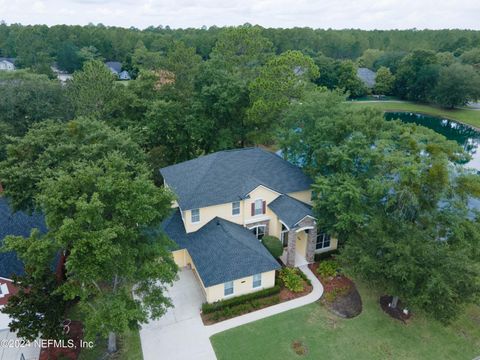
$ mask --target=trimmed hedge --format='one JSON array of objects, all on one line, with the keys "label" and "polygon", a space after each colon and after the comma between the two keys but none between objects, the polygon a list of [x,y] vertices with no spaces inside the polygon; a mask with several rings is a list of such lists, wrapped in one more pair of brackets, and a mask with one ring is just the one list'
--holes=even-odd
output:
[{"label": "trimmed hedge", "polygon": [[264,245],[274,258],[279,258],[283,253],[283,246],[281,242],[277,237],[271,236],[264,236],[262,240],[263,245]]},{"label": "trimmed hedge", "polygon": [[221,300],[213,303],[202,303],[202,311],[204,314],[208,314],[228,308],[236,306],[250,302],[250,301],[267,297],[280,293],[280,286],[276,285],[274,287],[262,290],[248,294],[240,296],[225,300]]},{"label": "trimmed hedge", "polygon": [[226,319],[245,314],[267,306],[278,304],[280,301],[280,294],[276,294],[269,297],[251,300],[251,301],[241,304],[235,306],[227,307],[209,314],[204,314],[210,319],[216,322]]},{"label": "trimmed hedge", "polygon": [[333,250],[321,253],[315,254],[314,261],[317,262],[321,260],[329,259],[335,255],[336,255],[339,253],[338,249],[334,249],[336,250]]}]

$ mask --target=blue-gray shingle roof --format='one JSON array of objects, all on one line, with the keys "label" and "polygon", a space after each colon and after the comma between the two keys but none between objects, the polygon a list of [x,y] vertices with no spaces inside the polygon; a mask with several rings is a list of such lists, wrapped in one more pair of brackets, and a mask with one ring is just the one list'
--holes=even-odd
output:
[{"label": "blue-gray shingle roof", "polygon": [[287,225],[290,229],[294,227],[300,221],[307,216],[313,216],[313,212],[311,206],[304,203],[287,195],[279,195],[275,200],[271,202],[268,206],[280,219],[283,223]]},{"label": "blue-gray shingle roof", "polygon": [[[27,237],[30,235],[32,229],[36,228],[45,233],[47,230],[43,215],[36,213],[32,215],[29,215],[23,212],[12,212],[8,199],[0,196],[0,246],[3,242],[3,239],[8,235],[13,235]],[[0,252],[0,277],[10,278],[14,275],[24,275],[24,265],[18,258],[15,252]]]},{"label": "blue-gray shingle roof", "polygon": [[260,185],[265,186],[280,193],[288,193],[309,190],[312,181],[300,168],[291,164],[277,155],[259,148],[246,148],[234,150],[222,151],[177,164],[159,170],[167,185],[176,193],[180,207],[185,210],[237,201],[244,198],[251,191]]},{"label": "blue-gray shingle roof", "polygon": [[163,229],[170,238],[177,243],[180,249],[187,249],[193,261],[197,271],[205,287],[208,287],[256,274],[281,268],[279,264],[255,236],[247,229],[239,225],[217,217],[213,219],[196,232],[186,234],[179,208],[163,224]]},{"label": "blue-gray shingle roof", "polygon": [[121,71],[122,67],[122,65],[120,62],[114,61],[107,61],[109,62],[105,62],[105,64],[110,70],[118,75]]},{"label": "blue-gray shingle roof", "polygon": [[372,88],[375,86],[376,82],[376,73],[373,71],[367,68],[358,68],[357,71],[357,76],[368,88]]}]

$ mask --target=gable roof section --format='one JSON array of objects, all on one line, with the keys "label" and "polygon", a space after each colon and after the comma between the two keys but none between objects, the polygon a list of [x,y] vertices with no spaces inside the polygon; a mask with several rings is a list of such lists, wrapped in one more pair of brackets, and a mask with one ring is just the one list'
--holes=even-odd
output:
[{"label": "gable roof section", "polygon": [[198,208],[241,200],[251,191],[260,185],[264,186],[280,193],[290,193],[309,189],[312,181],[300,168],[291,164],[277,155],[259,148],[246,148],[241,149],[222,151],[160,169],[161,174],[165,180],[166,184],[177,194],[180,207],[185,210]]},{"label": "gable roof section", "polygon": [[[23,212],[12,212],[8,199],[0,196],[0,245],[3,244],[3,239],[8,235],[12,235],[28,237],[30,234],[32,229],[37,228],[43,233],[47,231],[47,230],[43,215],[37,213],[30,215]],[[18,258],[15,252],[0,252],[0,277],[11,278],[13,274],[20,275],[24,274],[24,265]]]},{"label": "gable roof section", "polygon": [[109,62],[105,62],[105,64],[111,71],[116,73],[116,74],[120,73],[122,68],[122,64],[120,62],[116,61],[107,61]]},{"label": "gable roof section", "polygon": [[208,287],[256,274],[279,269],[280,266],[258,239],[247,229],[239,225],[217,217],[213,219],[196,232],[187,234],[184,228],[179,209],[177,209],[172,216],[167,219],[163,225],[164,230],[171,239],[176,242],[180,249],[187,249],[203,282],[204,286]]},{"label": "gable roof section", "polygon": [[307,216],[313,217],[312,207],[302,202],[287,195],[281,195],[271,202],[268,206],[280,219],[281,221],[291,229],[300,221]]}]

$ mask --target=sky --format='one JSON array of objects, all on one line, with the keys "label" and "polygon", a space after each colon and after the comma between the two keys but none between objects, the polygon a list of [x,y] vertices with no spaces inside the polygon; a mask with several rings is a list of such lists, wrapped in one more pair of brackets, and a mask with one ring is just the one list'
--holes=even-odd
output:
[{"label": "sky", "polygon": [[138,0],[0,0],[0,19],[7,23],[38,24],[77,24],[100,23],[111,26],[134,27],[142,29],[151,26],[168,25],[173,28],[184,28],[189,27],[239,25],[246,23],[257,24],[267,27],[302,27],[343,29],[348,28],[375,29],[436,29],[455,28],[480,30],[480,0],[310,0]]}]

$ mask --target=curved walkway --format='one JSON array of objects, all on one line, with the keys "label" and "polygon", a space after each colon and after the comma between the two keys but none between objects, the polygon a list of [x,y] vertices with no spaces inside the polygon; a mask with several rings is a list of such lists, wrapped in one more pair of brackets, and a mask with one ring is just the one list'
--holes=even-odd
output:
[{"label": "curved walkway", "polygon": [[311,280],[313,288],[312,292],[305,296],[278,304],[224,321],[211,325],[205,326],[206,331],[208,332],[209,336],[249,323],[296,308],[315,302],[323,295],[324,290],[322,284],[308,267],[308,265],[304,265],[298,268]]}]

